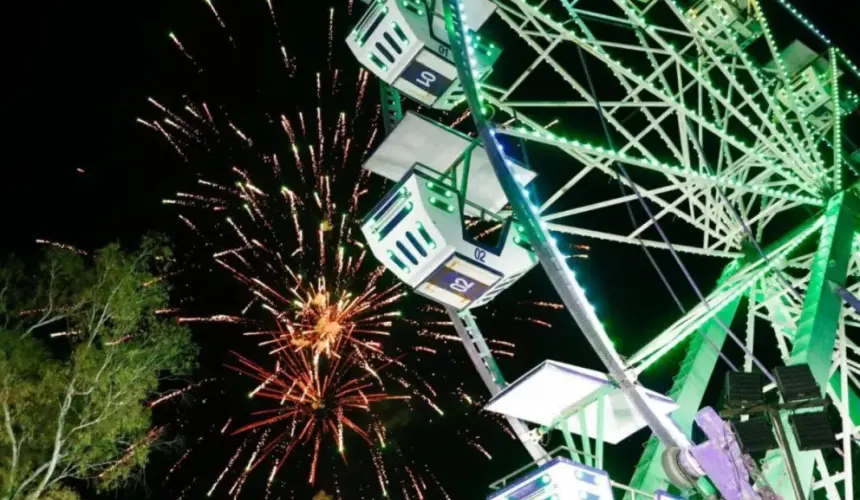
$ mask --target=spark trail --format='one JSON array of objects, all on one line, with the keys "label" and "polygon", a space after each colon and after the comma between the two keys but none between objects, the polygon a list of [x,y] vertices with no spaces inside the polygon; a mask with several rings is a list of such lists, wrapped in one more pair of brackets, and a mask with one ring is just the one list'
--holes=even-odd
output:
[{"label": "spark trail", "polygon": [[[180,322],[203,328],[218,323],[243,330],[243,338],[257,342],[261,357],[235,353],[231,367],[257,383],[248,389],[248,406],[218,420],[211,440],[221,440],[230,447],[230,458],[209,491],[213,495],[220,485],[237,497],[252,474],[260,468],[269,492],[286,469],[305,469],[309,482],[337,480],[336,463],[363,463],[375,472],[360,488],[368,498],[408,490],[410,497],[441,497],[430,486],[449,497],[425,464],[404,460],[401,449],[393,457],[380,451],[396,446],[396,435],[387,428],[388,414],[378,408],[406,407],[414,419],[442,419],[462,406],[486,432],[474,398],[463,405],[461,382],[445,380],[439,362],[468,363],[443,309],[408,298],[408,291],[378,264],[360,238],[360,218],[386,188],[360,166],[382,139],[380,108],[368,86],[376,83],[368,71],[339,67],[339,30],[355,23],[342,8],[320,11],[318,45],[326,44],[326,60],[314,66],[312,59],[299,57],[301,46],[289,43],[290,23],[287,4],[266,0],[263,29],[273,30],[271,47],[253,47],[254,53],[271,54],[269,73],[279,72],[270,84],[247,77],[247,94],[233,90],[212,96],[195,91],[173,98],[150,98],[152,115],[137,119],[143,128],[164,138],[198,177],[195,184],[163,201],[176,209],[181,227],[197,239],[196,247],[189,253],[190,269],[219,269],[205,288],[221,288],[217,276],[230,276],[244,294],[234,307],[221,311],[171,310]],[[223,19],[211,0],[204,0],[203,17],[215,18],[221,40],[208,44],[183,31],[187,47],[171,32],[169,38],[196,71],[214,75],[197,63],[211,60],[200,48],[218,46],[232,52],[223,60],[260,61],[244,55],[240,23]],[[517,312],[524,323],[547,326],[550,303],[535,299]],[[514,357],[515,345],[507,340],[487,339],[493,353]],[[491,453],[470,434],[462,436],[464,447],[488,459]],[[190,386],[149,403],[154,406],[192,391]],[[259,75],[257,68],[236,67],[232,74]],[[448,122],[463,123],[468,114],[458,110]],[[494,316],[497,307],[492,305],[476,314]],[[497,228],[481,228],[490,237]],[[195,459],[183,454],[180,464]],[[218,82],[207,81],[207,90]]]}]

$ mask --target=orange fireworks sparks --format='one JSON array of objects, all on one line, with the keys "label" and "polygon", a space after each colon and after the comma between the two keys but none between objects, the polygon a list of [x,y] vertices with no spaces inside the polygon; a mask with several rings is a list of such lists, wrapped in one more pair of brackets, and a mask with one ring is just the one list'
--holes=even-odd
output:
[{"label": "orange fireworks sparks", "polygon": [[[283,443],[288,443],[276,458],[273,476],[297,447],[314,443],[308,482],[314,484],[321,445],[325,439],[330,439],[345,461],[344,429],[348,430],[362,438],[368,446],[372,446],[372,405],[385,401],[410,399],[411,394],[393,394],[385,391],[382,377],[386,371],[397,366],[396,360],[377,352],[364,353],[358,348],[349,349],[346,335],[338,335],[331,347],[342,355],[319,359],[306,350],[297,351],[289,349],[280,352],[275,369],[270,371],[236,353],[238,365],[228,367],[260,382],[250,393],[249,397],[265,398],[276,403],[276,407],[252,413],[256,421],[234,430],[233,435],[264,427],[280,429],[254,456],[256,460],[249,461],[247,471],[255,468]],[[362,426],[359,418],[370,422]]]}]

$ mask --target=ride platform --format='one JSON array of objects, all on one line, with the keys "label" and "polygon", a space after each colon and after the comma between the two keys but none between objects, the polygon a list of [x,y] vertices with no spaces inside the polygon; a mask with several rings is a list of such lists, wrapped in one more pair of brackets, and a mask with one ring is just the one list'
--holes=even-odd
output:
[{"label": "ride platform", "polygon": [[[645,420],[631,407],[622,391],[614,385],[606,374],[593,370],[554,361],[547,360],[530,371],[511,384],[489,401],[484,409],[511,417],[550,428],[564,429],[568,432],[595,439],[595,433],[602,433],[602,440],[613,445],[618,443],[646,426]],[[645,388],[646,400],[656,414],[668,415],[678,408],[677,403],[667,397]]]},{"label": "ride platform", "polygon": [[[507,199],[495,174],[486,151],[482,144],[471,147],[474,139],[450,128],[408,111],[402,120],[364,164],[364,168],[395,182],[400,181],[417,163],[426,166],[431,171],[454,176],[456,186],[462,186],[464,171],[469,172],[465,199],[470,203],[465,208],[466,215],[478,217],[480,212],[477,206],[495,214],[507,204]],[[524,185],[530,183],[536,176],[535,172],[515,163],[514,176]],[[453,168],[463,161],[465,155],[469,156],[469,168]]]}]

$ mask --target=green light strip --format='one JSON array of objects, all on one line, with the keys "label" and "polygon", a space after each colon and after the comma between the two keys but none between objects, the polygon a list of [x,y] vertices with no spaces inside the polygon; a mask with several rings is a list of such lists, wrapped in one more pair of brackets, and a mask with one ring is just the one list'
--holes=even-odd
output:
[{"label": "green light strip", "polygon": [[678,174],[688,177],[705,180],[720,186],[752,192],[757,194],[795,201],[816,206],[823,206],[824,202],[819,198],[780,191],[776,189],[760,187],[746,184],[742,181],[722,178],[718,176],[696,172],[679,166],[631,156],[587,143],[556,136],[550,133],[542,133],[535,131],[531,131],[524,127],[498,129],[498,132],[513,136],[531,140],[535,140],[564,148],[577,148],[586,152],[605,156],[619,161],[668,174]]},{"label": "green light strip", "polygon": [[[712,80],[706,75],[701,74],[693,61],[684,60],[681,56],[675,54],[673,58],[686,67],[690,74],[698,81],[702,78],[711,94],[723,100],[723,105],[742,123],[750,130],[764,138],[771,137],[783,142],[787,153],[803,153],[802,149],[798,151],[789,147],[782,137],[777,134],[774,125],[767,120],[768,113],[749,97],[742,83],[738,81],[734,72],[729,72],[721,65],[715,65],[730,82],[730,87],[739,89],[738,96],[742,98],[749,108],[756,112],[760,121],[773,129],[766,131],[751,123],[749,117],[739,112],[736,107],[732,106],[730,98],[714,86]],[[628,10],[628,16],[638,21],[639,27],[645,30],[671,54],[674,47],[671,43],[666,42],[646,20],[643,16]],[[675,14],[682,20],[685,16],[676,2],[671,2],[675,9]],[[712,59],[718,61],[712,48],[705,44],[703,48],[708,50]],[[736,43],[737,33],[728,29]],[[768,146],[770,141],[763,140]],[[690,29],[696,29],[692,25]],[[777,148],[774,152],[780,152]],[[808,157],[805,161],[811,161]]]},{"label": "green light strip", "polygon": [[[767,20],[764,15],[763,10],[758,0],[751,0],[753,6],[758,13],[758,17],[767,43],[774,57],[774,61],[781,74],[786,85],[790,85],[790,79],[786,68]],[[806,125],[806,121],[799,115],[800,111],[798,107],[796,95],[793,91],[787,93],[790,99],[791,106],[800,118],[798,121],[802,130],[808,141],[812,137]],[[812,151],[817,163],[823,163],[818,150],[815,144],[808,144],[809,149]],[[826,175],[824,168],[815,175],[820,179]]]},{"label": "green light strip", "polygon": [[407,43],[408,43],[408,38],[397,22],[393,22],[392,27],[395,33],[402,42]]},{"label": "green light strip", "polygon": [[434,196],[429,197],[429,203],[433,206],[440,209],[453,214],[454,208],[453,206],[441,200]]},{"label": "green light strip", "polygon": [[843,152],[842,129],[841,103],[839,83],[838,64],[838,58],[835,48],[830,48],[829,53],[832,84],[831,96],[834,108],[833,141],[832,149],[834,153],[833,180],[833,187],[836,192],[842,191],[842,170]]},{"label": "green light strip", "polygon": [[425,243],[429,245],[431,249],[436,250],[436,244],[421,222],[417,222],[417,227],[419,234],[425,242]]},{"label": "green light strip", "polygon": [[840,57],[843,61],[849,68],[857,78],[860,78],[860,68],[843,53],[840,49],[836,49],[836,50]]},{"label": "green light strip", "polygon": [[[727,140],[732,145],[766,164],[771,164],[789,178],[797,181],[798,185],[808,184],[808,180],[802,180],[793,172],[781,169],[776,165],[769,162],[755,152],[755,144],[749,144],[743,139],[730,133],[689,109],[682,103],[673,97],[668,95],[648,81],[643,78],[635,71],[609,55],[601,49],[593,47],[575,33],[565,28],[563,23],[554,20],[550,14],[542,11],[533,6],[528,6],[532,12],[545,18],[554,23],[551,28],[558,30],[560,34],[565,35],[575,43],[582,43],[587,50],[592,51],[608,65],[615,65],[627,77],[639,85],[658,96],[668,103],[672,103],[684,108],[691,115],[699,118],[702,125],[712,133]],[[730,104],[728,97],[706,80],[702,88],[707,88],[713,95],[718,96],[725,101],[724,104]],[[751,130],[755,130],[761,135],[765,136],[764,132],[754,127],[746,115],[741,115],[743,119],[737,118]],[[687,67],[691,73],[696,72],[695,64],[691,61],[684,61],[683,65]],[[645,29],[651,33],[655,31],[654,27],[645,25]],[[819,157],[817,165],[824,166]],[[819,177],[825,175],[820,172]]]},{"label": "green light strip", "polygon": [[370,56],[371,61],[384,71],[387,71],[387,67],[375,54],[371,53]]}]

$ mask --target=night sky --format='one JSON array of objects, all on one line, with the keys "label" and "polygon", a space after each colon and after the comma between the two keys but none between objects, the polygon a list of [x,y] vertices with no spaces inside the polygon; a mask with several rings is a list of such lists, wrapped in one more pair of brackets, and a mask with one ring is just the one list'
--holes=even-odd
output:
[{"label": "night sky", "polygon": [[[173,209],[160,201],[194,184],[200,165],[183,163],[163,139],[135,122],[135,118],[152,112],[147,96],[177,99],[188,92],[203,94],[240,114],[272,105],[290,111],[314,106],[314,92],[280,92],[271,73],[280,60],[256,53],[271,49],[263,31],[272,27],[264,1],[222,2],[218,9],[243,51],[247,72],[233,72],[226,62],[214,77],[199,78],[166,36],[172,28],[203,59],[218,64],[223,45],[206,50],[198,44],[224,37],[202,0],[129,0],[118,2],[31,3],[30,10],[7,17],[23,32],[5,44],[12,67],[7,63],[6,79],[14,88],[5,92],[7,140],[0,196],[5,222],[0,252],[14,251],[28,258],[37,254],[36,237],[92,248],[117,240],[131,244],[146,230],[170,234],[180,252],[196,255]],[[400,447],[415,461],[426,464],[453,498],[483,498],[490,482],[525,464],[528,456],[489,420],[453,409],[442,419],[423,414],[405,416],[394,408],[385,408],[388,419],[401,421],[393,433]],[[593,243],[590,260],[574,264],[620,352],[630,354],[678,316],[677,309],[638,248]],[[553,329],[512,321],[501,312],[518,299],[554,299],[543,270],[537,269],[500,299],[496,314],[478,314],[486,336],[517,341],[517,357],[501,362],[509,381],[548,357],[594,369],[602,369],[573,323],[563,312],[540,313]],[[198,377],[224,377],[217,387],[205,389],[156,418],[186,423],[185,441],[194,441],[202,429],[223,424],[227,417],[247,414],[249,382],[222,369],[231,348],[262,361],[263,354],[239,336],[237,328],[201,326],[193,330],[203,349]],[[165,449],[153,455],[146,473],[148,486],[120,496],[172,498],[193,481],[196,486],[186,498],[201,498],[234,450],[236,441],[208,440],[205,454],[190,462],[164,487],[161,480],[182,449]],[[332,2],[279,1],[285,36],[302,66],[326,70],[326,15]],[[202,266],[181,279],[177,294],[187,294],[184,306],[211,311],[240,309],[248,300],[225,276],[211,274]],[[803,0],[794,2],[856,60],[859,52],[847,7]],[[647,435],[642,431],[622,446],[607,446],[607,467],[616,481],[627,481]],[[479,393],[484,389],[460,346],[452,345],[450,362],[440,363],[437,374]],[[335,64],[354,76],[358,69],[342,40],[350,28],[341,14],[335,30]],[[691,258],[685,260],[702,284],[713,283],[721,266]],[[659,261],[688,307],[695,304],[694,296],[667,258]],[[671,383],[671,372],[658,370],[643,379],[648,386],[663,392]],[[282,481],[299,485],[306,476],[306,463],[282,469]],[[467,430],[478,434],[494,460],[487,459],[466,444],[462,434]],[[358,459],[348,469],[359,481],[374,482],[373,470]],[[608,230],[628,231],[628,219],[605,220]],[[249,480],[246,498],[254,498],[259,485]],[[209,283],[224,285],[214,291],[202,292]],[[667,368],[680,359],[680,353],[665,362]],[[267,471],[261,471],[256,483],[264,484]],[[712,386],[714,399],[719,391],[718,380]],[[312,489],[295,497],[310,498]],[[376,95],[375,81],[368,90]],[[246,89],[263,89],[255,95]]]}]

